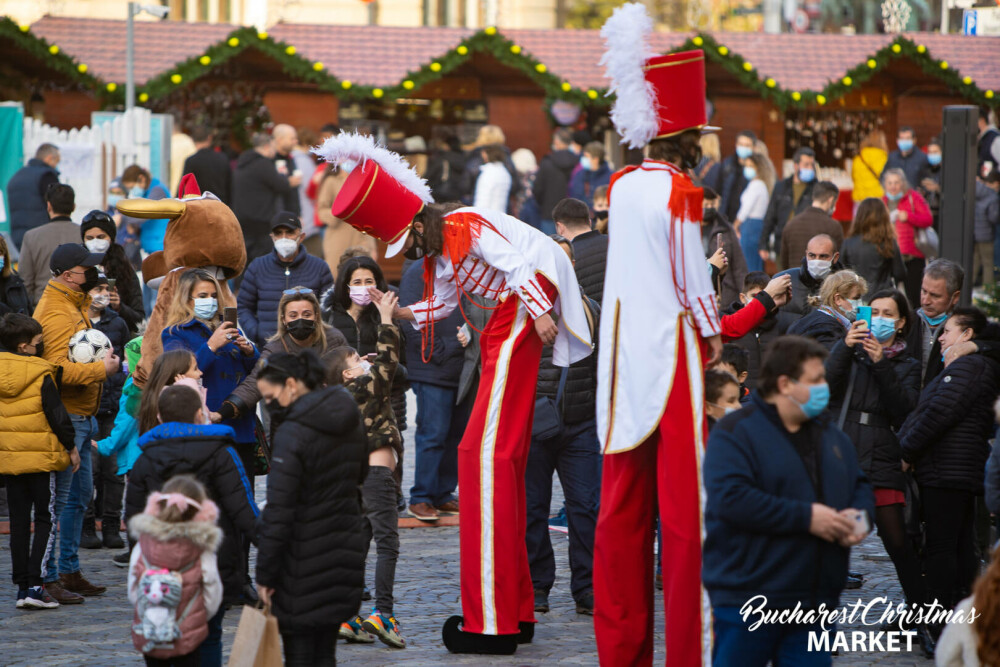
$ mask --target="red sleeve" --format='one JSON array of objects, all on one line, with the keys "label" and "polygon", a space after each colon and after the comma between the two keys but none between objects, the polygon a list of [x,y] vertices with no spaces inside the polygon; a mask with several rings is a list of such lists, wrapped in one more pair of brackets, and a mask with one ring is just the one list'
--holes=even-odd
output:
[{"label": "red sleeve", "polygon": [[751,299],[749,303],[741,309],[731,314],[724,315],[721,319],[722,335],[723,342],[729,342],[742,337],[752,331],[767,316],[767,311],[764,305],[757,299]]},{"label": "red sleeve", "polygon": [[926,201],[920,193],[911,190],[909,199],[911,211],[909,212],[907,222],[915,227],[923,228],[930,227],[933,223],[933,218],[928,205]]}]

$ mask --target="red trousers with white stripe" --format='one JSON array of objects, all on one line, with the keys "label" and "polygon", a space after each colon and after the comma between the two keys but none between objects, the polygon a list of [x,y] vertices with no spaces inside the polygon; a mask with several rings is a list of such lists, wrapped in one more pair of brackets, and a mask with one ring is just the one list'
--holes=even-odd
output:
[{"label": "red trousers with white stripe", "polygon": [[[517,296],[511,295],[493,314],[481,338],[482,370],[479,387],[468,425],[458,449],[458,478],[461,497],[460,531],[463,631],[491,635],[517,634],[519,622],[534,622],[534,601],[525,541],[526,516],[525,473],[531,437],[536,383],[543,344],[526,309]],[[558,290],[539,274],[538,280],[550,301],[555,302]]]},{"label": "red trousers with white stripe", "polygon": [[702,507],[701,460],[705,438],[702,367],[697,336],[690,330],[678,342],[676,371],[667,405],[658,427],[648,439],[632,450],[604,455],[601,502],[595,537],[594,560],[595,628],[600,664],[611,667],[653,664],[655,540],[657,498],[662,529],[662,572],[665,607],[666,664],[672,667],[706,666],[711,664],[711,622],[708,598],[701,584]]}]

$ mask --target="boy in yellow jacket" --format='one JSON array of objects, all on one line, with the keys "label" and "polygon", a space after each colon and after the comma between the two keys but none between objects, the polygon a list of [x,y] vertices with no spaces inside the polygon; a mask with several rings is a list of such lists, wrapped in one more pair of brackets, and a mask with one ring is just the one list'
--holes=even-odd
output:
[{"label": "boy in yellow jacket", "polygon": [[[75,445],[73,425],[60,397],[56,381],[59,368],[40,358],[43,350],[41,325],[26,315],[11,313],[0,319],[0,407],[0,474],[4,475],[10,512],[10,544],[13,578],[18,587],[16,609],[48,609],[60,606],[43,588],[42,560],[51,540],[50,486],[55,472],[72,466],[74,472],[80,468],[80,457]],[[31,545],[32,510],[34,510],[34,541]]]}]

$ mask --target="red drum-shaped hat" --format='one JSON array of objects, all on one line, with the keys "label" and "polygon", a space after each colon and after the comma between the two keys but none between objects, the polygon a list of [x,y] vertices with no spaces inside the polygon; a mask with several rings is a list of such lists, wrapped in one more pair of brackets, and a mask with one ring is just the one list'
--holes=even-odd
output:
[{"label": "red drum-shaped hat", "polygon": [[413,218],[423,207],[423,203],[419,197],[386,172],[376,161],[370,159],[353,169],[340,190],[332,206],[332,214],[357,229],[388,244],[390,248],[387,257],[396,253],[401,247]]},{"label": "red drum-shaped hat", "polygon": [[707,126],[705,95],[706,91],[704,53],[699,49],[649,58],[644,65],[643,72],[646,79],[654,88],[657,107],[658,129],[656,138],[665,138],[691,129],[716,130]]}]

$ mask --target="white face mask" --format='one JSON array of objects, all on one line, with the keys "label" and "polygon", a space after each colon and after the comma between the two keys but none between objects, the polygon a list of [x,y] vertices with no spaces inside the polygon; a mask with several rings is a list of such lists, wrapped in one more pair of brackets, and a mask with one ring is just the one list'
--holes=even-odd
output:
[{"label": "white face mask", "polygon": [[85,245],[91,253],[102,254],[108,250],[110,246],[110,240],[106,239],[95,239],[97,238],[85,241]]},{"label": "white face mask", "polygon": [[103,293],[92,296],[92,305],[96,308],[102,309],[107,307],[110,302],[110,294],[106,293]]},{"label": "white face mask", "polygon": [[832,262],[828,260],[807,260],[807,267],[809,274],[818,280],[823,280],[831,273]]},{"label": "white face mask", "polygon": [[288,258],[294,255],[298,247],[298,243],[295,239],[282,238],[274,241],[274,246],[278,254],[283,258]]}]

